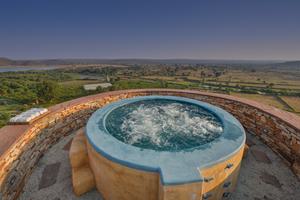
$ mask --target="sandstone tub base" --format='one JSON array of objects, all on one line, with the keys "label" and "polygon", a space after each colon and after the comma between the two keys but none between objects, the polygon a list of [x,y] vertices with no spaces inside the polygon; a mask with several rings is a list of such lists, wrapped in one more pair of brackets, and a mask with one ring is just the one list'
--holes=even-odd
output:
[{"label": "sandstone tub base", "polygon": [[83,129],[79,129],[76,134],[72,141],[71,148],[70,146],[69,156],[72,169],[72,181],[74,193],[78,196],[79,196],[93,189],[95,186],[94,176],[89,165],[87,151],[86,144],[86,140],[83,131]]},{"label": "sandstone tub base", "polygon": [[[166,200],[190,200],[207,199],[211,200],[228,199],[231,195],[236,186],[240,165],[244,150],[243,148],[238,152],[227,160],[211,167],[198,171],[206,179],[201,182],[190,183],[178,185],[163,185],[160,180],[160,176],[158,172],[148,172],[127,167],[111,161],[95,151],[86,139],[82,129],[81,128],[73,139],[69,155],[72,169],[72,180],[74,193],[79,196],[91,190],[96,187],[103,197],[106,200]],[[228,163],[234,164],[228,169]]]}]

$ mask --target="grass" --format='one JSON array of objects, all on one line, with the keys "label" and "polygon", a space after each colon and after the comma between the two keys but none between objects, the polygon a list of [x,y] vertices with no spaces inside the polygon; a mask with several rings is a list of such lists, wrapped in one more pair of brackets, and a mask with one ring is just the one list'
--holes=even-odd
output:
[{"label": "grass", "polygon": [[295,112],[300,113],[300,97],[295,97],[285,96],[281,96],[281,99],[285,101],[290,107],[292,107]]},{"label": "grass", "polygon": [[257,94],[253,94],[235,93],[229,93],[234,96],[235,96],[252,100],[256,101],[263,104],[271,106],[284,110],[286,110],[286,106],[279,101],[278,100],[276,97],[272,96],[263,95]]},{"label": "grass", "polygon": [[135,79],[137,80],[125,80],[115,81],[117,82],[113,83],[113,87],[115,87],[117,89],[130,89],[147,88],[157,88],[161,87],[161,83],[158,81],[153,81],[141,80]]},{"label": "grass", "polygon": [[5,125],[10,118],[15,115],[23,111],[28,107],[23,105],[24,104],[20,104],[12,103],[14,104],[9,104],[3,105],[5,104],[0,105],[0,128]]},{"label": "grass", "polygon": [[140,77],[143,79],[154,80],[161,80],[170,81],[175,79],[175,77],[161,76],[144,76]]},{"label": "grass", "polygon": [[86,84],[93,84],[100,83],[99,80],[72,80],[70,81],[66,81],[58,83],[61,85],[68,86],[82,86]]}]

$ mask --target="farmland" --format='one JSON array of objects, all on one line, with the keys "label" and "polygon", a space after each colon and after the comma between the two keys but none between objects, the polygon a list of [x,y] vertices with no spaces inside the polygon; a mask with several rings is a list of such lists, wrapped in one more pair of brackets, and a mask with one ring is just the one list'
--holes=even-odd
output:
[{"label": "farmland", "polygon": [[[6,72],[0,73],[0,126],[5,125],[9,118],[22,111],[32,107],[45,107],[75,98],[88,95],[111,90],[115,90],[141,88],[166,88],[189,89],[222,93],[249,99],[297,114],[300,114],[300,71],[297,67],[293,70],[285,70],[281,68],[264,68],[257,66],[206,65],[194,64],[139,64],[109,65],[102,64],[100,65],[94,65],[64,66],[50,70],[34,70],[14,72]],[[84,91],[83,86],[89,84],[98,84],[108,82],[113,85],[108,88],[97,88],[91,91]]]}]

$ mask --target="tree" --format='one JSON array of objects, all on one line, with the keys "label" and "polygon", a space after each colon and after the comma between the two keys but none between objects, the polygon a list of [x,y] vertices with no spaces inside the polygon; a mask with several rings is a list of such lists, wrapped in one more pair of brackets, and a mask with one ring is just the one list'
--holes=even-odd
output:
[{"label": "tree", "polygon": [[206,74],[204,71],[201,71],[200,77],[203,78],[207,75]]},{"label": "tree", "polygon": [[274,85],[274,83],[269,83],[267,86],[267,88],[272,88]]},{"label": "tree", "polygon": [[58,84],[56,82],[50,81],[43,81],[42,83],[38,83],[37,86],[37,92],[38,100],[39,100],[43,102],[47,102],[52,100],[56,98],[54,97],[57,97],[58,88]]}]

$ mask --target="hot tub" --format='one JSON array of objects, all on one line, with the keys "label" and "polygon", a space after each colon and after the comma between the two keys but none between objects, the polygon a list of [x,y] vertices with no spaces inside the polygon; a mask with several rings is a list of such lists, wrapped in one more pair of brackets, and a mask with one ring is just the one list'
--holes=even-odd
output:
[{"label": "hot tub", "polygon": [[206,103],[191,99],[172,96],[143,96],[118,101],[110,104],[96,111],[89,119],[86,128],[87,145],[89,162],[95,178],[97,188],[104,198],[116,200],[125,199],[141,199],[145,200],[150,199],[225,199],[229,197],[236,184],[245,142],[245,132],[241,124],[230,114],[222,109]]}]

